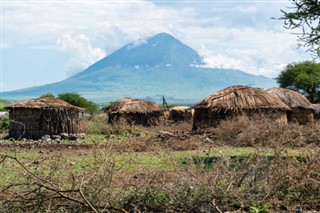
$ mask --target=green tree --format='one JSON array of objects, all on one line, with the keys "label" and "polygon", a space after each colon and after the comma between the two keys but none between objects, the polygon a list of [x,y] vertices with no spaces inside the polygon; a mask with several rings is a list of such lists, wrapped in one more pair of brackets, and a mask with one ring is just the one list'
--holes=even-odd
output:
[{"label": "green tree", "polygon": [[63,100],[75,106],[81,107],[85,109],[88,113],[92,114],[98,111],[99,109],[98,105],[86,99],[78,94],[74,93],[62,93],[64,94],[59,94],[57,98],[61,100]]},{"label": "green tree", "polygon": [[315,53],[319,58],[320,54],[320,0],[291,0],[292,6],[287,8],[287,11],[281,10],[283,15],[280,19],[284,21],[284,28],[289,29],[295,30],[296,29],[300,29],[300,32],[296,33],[298,37],[300,44],[307,47],[311,51]]},{"label": "green tree", "polygon": [[51,93],[48,93],[41,95],[40,98],[55,98],[55,96]]},{"label": "green tree", "polygon": [[299,92],[303,94],[313,103],[318,102],[320,95],[320,64],[310,61],[307,61],[299,63],[288,64],[285,68],[279,75],[276,80],[280,87],[292,89]]},{"label": "green tree", "polygon": [[5,111],[4,106],[11,103],[9,102],[11,101],[9,101],[5,99],[1,99],[0,97],[0,111]]}]

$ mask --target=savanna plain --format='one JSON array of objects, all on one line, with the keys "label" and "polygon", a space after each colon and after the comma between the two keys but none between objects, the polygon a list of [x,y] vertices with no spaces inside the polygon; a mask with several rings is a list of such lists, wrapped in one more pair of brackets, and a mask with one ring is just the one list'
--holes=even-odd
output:
[{"label": "savanna plain", "polygon": [[[320,124],[305,126],[292,123],[283,126],[263,117],[250,118],[242,116],[223,121],[215,128],[192,131],[192,123],[185,122],[175,123],[166,123],[156,126],[145,127],[125,124],[110,125],[102,118],[82,118],[82,129],[87,138],[75,141],[63,140],[56,141],[0,140],[0,212],[255,212],[320,212]],[[8,134],[6,121],[2,119],[1,137]]]}]

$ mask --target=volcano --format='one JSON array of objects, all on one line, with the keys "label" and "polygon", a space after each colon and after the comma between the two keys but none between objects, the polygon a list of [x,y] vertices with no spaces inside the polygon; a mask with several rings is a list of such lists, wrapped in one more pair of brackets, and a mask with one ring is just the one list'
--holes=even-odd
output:
[{"label": "volcano", "polygon": [[264,88],[268,88],[276,86],[275,81],[267,77],[254,75],[239,70],[211,68],[206,68],[202,58],[196,51],[169,34],[165,33],[161,33],[147,39],[141,39],[126,45],[77,74],[65,80],[59,82],[36,87],[6,92],[2,93],[3,98],[18,100],[37,97],[46,93],[51,93],[56,94],[68,92],[72,92],[77,93],[97,103],[104,104],[125,97],[139,98],[151,100],[159,102],[164,95],[169,103],[176,104],[192,104],[219,90],[232,85],[250,85],[254,87]]}]

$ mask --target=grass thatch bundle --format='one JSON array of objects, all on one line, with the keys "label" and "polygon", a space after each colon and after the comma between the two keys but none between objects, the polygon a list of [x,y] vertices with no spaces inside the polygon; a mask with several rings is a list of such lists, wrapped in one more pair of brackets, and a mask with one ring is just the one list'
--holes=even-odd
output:
[{"label": "grass thatch bundle", "polygon": [[25,100],[4,107],[9,110],[10,127],[9,132],[9,136],[16,139],[22,138],[33,139],[38,139],[45,135],[58,135],[62,133],[74,134],[79,133],[80,129],[80,120],[79,113],[84,111],[83,109],[72,105],[64,101],[52,98],[37,98],[39,99]]},{"label": "grass thatch bundle", "polygon": [[307,109],[309,108],[311,104],[307,98],[301,94],[297,92],[290,89],[282,88],[270,88],[272,89],[268,89],[267,92],[275,97],[279,98],[281,101],[291,108],[294,108],[299,107]]},{"label": "grass thatch bundle", "polygon": [[25,100],[21,101],[5,106],[6,109],[16,109],[20,108],[27,109],[34,109],[53,108],[60,109],[65,108],[63,109],[71,108],[76,109],[80,111],[84,111],[84,109],[74,106],[65,101],[53,98],[36,98],[38,99]]},{"label": "grass thatch bundle", "polygon": [[137,99],[125,98],[120,100],[113,103],[104,110],[109,114],[109,123],[119,122],[123,122],[131,124],[150,125],[154,125],[160,123],[164,118],[163,113],[164,109],[160,106],[154,102]]},{"label": "grass thatch bundle", "polygon": [[163,109],[162,107],[157,104],[153,102],[144,100],[128,98],[124,98],[120,100],[113,103],[108,107],[105,110],[105,111],[115,113],[113,112],[122,113],[148,113],[156,111],[162,111]]},{"label": "grass thatch bundle", "polygon": [[290,110],[288,106],[283,103],[278,99],[274,97],[265,91],[260,89],[247,86],[238,85],[236,86],[231,86],[217,92],[198,103],[193,107],[195,110],[194,119],[194,123],[193,128],[197,129],[200,127],[212,126],[214,127],[218,125],[220,121],[236,115],[239,115],[244,113],[250,116],[250,115],[258,113],[263,113],[277,120],[285,121],[285,111]]},{"label": "grass thatch bundle", "polygon": [[256,88],[245,86],[238,85],[236,86],[231,86],[219,91],[213,95],[209,96],[202,101],[198,103],[194,106],[195,109],[204,108],[208,108],[213,111],[239,111],[246,110],[267,109],[284,110],[288,110],[287,106],[277,99],[276,99],[267,93],[263,90]]},{"label": "grass thatch bundle", "polygon": [[301,94],[297,92],[290,89],[282,88],[272,88],[267,90],[267,92],[280,100],[284,103],[289,107],[290,107],[291,111],[288,111],[287,115],[288,117],[288,121],[293,122],[297,122],[301,124],[313,124],[314,122],[314,111],[311,107],[310,108],[311,104],[307,98]]}]

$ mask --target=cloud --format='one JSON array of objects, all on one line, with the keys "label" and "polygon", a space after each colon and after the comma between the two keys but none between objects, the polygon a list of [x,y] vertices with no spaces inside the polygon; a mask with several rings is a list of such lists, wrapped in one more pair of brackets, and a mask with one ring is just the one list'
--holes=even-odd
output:
[{"label": "cloud", "polygon": [[57,42],[57,46],[59,51],[70,54],[71,56],[69,60],[67,61],[66,66],[68,74],[71,75],[75,74],[77,72],[81,71],[85,68],[89,66],[106,56],[106,54],[102,49],[98,48],[93,48],[91,45],[90,39],[84,35],[83,34],[77,35],[73,37],[71,35],[67,34],[62,36],[62,38],[58,39]]},{"label": "cloud", "polygon": [[128,50],[134,48],[138,47],[144,44],[147,44],[147,40],[142,38],[140,39],[139,39],[135,41],[134,41],[129,45],[127,47]]},{"label": "cloud", "polygon": [[3,2],[3,42],[9,48],[44,48],[65,53],[69,58],[65,65],[70,75],[83,69],[105,56],[104,50],[109,53],[133,41],[138,41],[135,45],[143,44],[143,40],[138,39],[151,36],[160,32],[167,32],[172,34],[180,40],[198,51],[203,55],[206,66],[238,69],[255,74],[261,74],[271,77],[276,76],[281,70],[282,65],[285,64],[308,59],[309,55],[305,53],[303,49],[297,50],[296,37],[282,27],[282,22],[278,20],[272,20],[271,17],[281,17],[280,9],[284,9],[289,2],[268,2],[267,8],[265,2],[241,1],[188,1],[182,2],[174,1],[74,1],[61,2],[44,0],[40,2]]},{"label": "cloud", "polygon": [[[182,36],[182,40],[186,39],[192,47],[197,50],[204,59],[205,65],[207,67],[218,68],[227,68],[238,69],[252,74],[263,75],[270,77],[274,77],[283,69],[281,65],[291,63],[295,61],[299,61],[308,60],[309,57],[303,49],[297,49],[296,40],[294,35],[281,31],[277,31],[262,28],[260,29],[250,27],[242,28],[222,28],[222,27],[207,29],[209,28],[204,29],[199,27],[191,27],[189,28],[181,29],[181,35],[187,35],[186,37]],[[188,37],[193,39],[189,40],[188,41]]]}]

